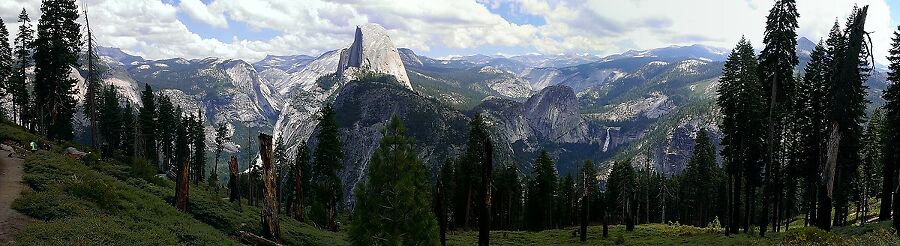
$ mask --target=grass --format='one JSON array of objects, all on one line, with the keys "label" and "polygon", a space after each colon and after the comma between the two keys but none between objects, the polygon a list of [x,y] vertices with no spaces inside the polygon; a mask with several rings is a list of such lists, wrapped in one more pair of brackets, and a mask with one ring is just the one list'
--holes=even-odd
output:
[{"label": "grass", "polygon": [[[225,234],[178,211],[162,199],[137,189],[113,177],[102,174],[78,161],[72,160],[50,151],[40,151],[26,156],[24,180],[34,191],[25,191],[12,207],[24,214],[46,221],[28,226],[16,236],[16,243],[23,245],[119,245],[164,244],[233,245],[238,243]],[[130,178],[129,183],[138,179]]]},{"label": "grass", "polygon": [[[260,208],[245,205],[241,209],[223,199],[224,195],[213,192],[204,185],[191,187],[187,214],[180,212],[171,205],[174,198],[174,182],[156,177],[153,172],[148,173],[140,169],[140,165],[126,165],[113,161],[100,160],[95,156],[89,155],[82,161],[71,159],[60,154],[61,146],[53,146],[52,150],[35,152],[26,156],[24,181],[30,189],[24,190],[21,197],[14,202],[13,208],[27,215],[44,221],[28,226],[17,234],[15,243],[23,245],[239,245],[237,234],[240,230],[260,234]],[[324,231],[307,224],[281,216],[281,242],[290,245],[348,245],[345,233]],[[0,123],[0,137],[17,136],[6,140],[21,141],[36,138],[16,127]]]},{"label": "grass", "polygon": [[[491,231],[491,245],[552,245],[556,246],[575,245],[900,245],[898,239],[890,228],[890,222],[883,222],[870,224],[864,227],[852,226],[854,227],[837,228],[832,232],[827,232],[811,227],[803,227],[793,228],[786,232],[770,233],[764,238],[751,234],[726,235],[719,230],[698,228],[690,226],[655,224],[637,225],[634,232],[626,232],[624,226],[617,225],[609,227],[609,234],[608,238],[602,238],[602,226],[590,226],[588,232],[588,241],[580,242],[578,236],[573,233],[577,228],[572,228],[532,232],[510,231]],[[453,232],[448,234],[448,245],[472,245],[477,244],[477,231]]]}]

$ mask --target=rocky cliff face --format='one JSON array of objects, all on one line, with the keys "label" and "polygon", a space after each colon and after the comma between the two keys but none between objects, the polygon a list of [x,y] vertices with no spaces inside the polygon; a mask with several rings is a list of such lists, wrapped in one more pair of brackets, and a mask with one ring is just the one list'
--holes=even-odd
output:
[{"label": "rocky cliff face", "polygon": [[[447,158],[457,156],[461,153],[468,131],[469,118],[462,113],[436,101],[422,96],[400,85],[394,77],[385,76],[364,81],[352,81],[343,86],[334,101],[334,105],[341,134],[344,154],[343,158],[344,168],[340,175],[344,185],[344,200],[352,209],[352,196],[355,186],[365,179],[370,158],[379,145],[385,127],[391,117],[396,116],[403,120],[408,136],[414,139],[419,156],[429,168],[436,166]],[[315,138],[310,138],[311,145],[315,146]]]},{"label": "rocky cliff face", "polygon": [[352,80],[353,73],[360,70],[366,70],[374,72],[392,75],[396,77],[398,82],[405,87],[412,90],[412,87],[399,53],[383,27],[376,24],[365,24],[367,25],[358,26],[355,33],[354,41],[350,47],[342,51],[340,61],[337,68],[337,75],[339,79],[348,80]]},{"label": "rocky cliff face", "polygon": [[[319,121],[317,115],[320,111],[322,106],[338,97],[344,85],[348,82],[355,79],[354,74],[358,71],[369,71],[395,76],[397,83],[408,90],[412,90],[407,73],[397,49],[393,44],[383,27],[375,24],[367,24],[357,28],[354,41],[348,48],[327,52],[309,63],[298,72],[274,84],[275,89],[289,98],[282,108],[282,112],[276,121],[273,133],[276,139],[289,143],[296,143],[308,140]],[[288,146],[288,153],[293,154],[296,150],[297,145],[293,144]]]},{"label": "rocky cliff face", "polygon": [[542,90],[537,94],[528,99],[523,106],[523,113],[528,122],[530,127],[541,137],[555,143],[578,143],[587,141],[587,126],[579,111],[577,99],[574,92],[570,87],[564,86],[551,86]]}]

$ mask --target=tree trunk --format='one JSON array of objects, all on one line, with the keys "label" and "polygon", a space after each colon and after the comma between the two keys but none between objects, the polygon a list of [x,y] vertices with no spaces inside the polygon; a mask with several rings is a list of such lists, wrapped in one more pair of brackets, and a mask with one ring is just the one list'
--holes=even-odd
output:
[{"label": "tree trunk", "polygon": [[842,136],[840,129],[840,125],[837,121],[832,121],[831,132],[827,144],[826,162],[823,170],[822,185],[821,191],[822,197],[818,216],[819,220],[818,227],[824,230],[831,230],[831,215],[833,196],[833,188],[834,182],[840,143]]},{"label": "tree trunk", "polygon": [[753,221],[753,217],[752,213],[755,202],[755,189],[747,176],[747,184],[745,187],[744,216],[745,219],[743,225],[742,225],[744,233],[749,233],[750,227]]},{"label": "tree trunk", "polygon": [[189,188],[189,180],[190,170],[189,161],[185,160],[179,170],[178,170],[176,186],[175,207],[179,210],[183,212],[187,211],[188,198]]},{"label": "tree trunk", "polygon": [[259,138],[259,151],[262,162],[263,200],[263,207],[261,215],[261,219],[263,230],[263,236],[271,240],[277,241],[280,235],[280,229],[278,217],[279,207],[275,187],[275,180],[276,176],[274,168],[272,142],[272,136],[260,133]]},{"label": "tree trunk", "polygon": [[[884,151],[885,157],[884,165],[882,171],[883,179],[879,217],[879,221],[891,220],[891,212],[893,208],[892,204],[892,200],[894,196],[893,192],[894,192],[896,186],[895,181],[897,174],[897,168],[894,162],[895,154],[890,151],[894,148],[888,148],[888,151]],[[884,143],[890,146],[891,143]]]},{"label": "tree trunk", "polygon": [[491,196],[493,156],[493,147],[489,139],[485,139],[486,141],[484,148],[485,154],[485,159],[482,164],[482,186],[483,202],[481,206],[481,212],[479,218],[480,223],[479,238],[479,245],[488,246],[490,239],[491,215]]},{"label": "tree trunk", "polygon": [[583,191],[580,204],[581,210],[581,215],[580,240],[584,243],[587,239],[587,231],[590,203],[590,193],[589,178],[586,171],[583,175]]},{"label": "tree trunk", "polygon": [[447,212],[445,207],[444,202],[445,193],[442,178],[444,177],[438,177],[437,181],[435,205],[435,210],[440,232],[440,242],[442,246],[446,246],[447,217]]},{"label": "tree trunk", "polygon": [[301,222],[305,220],[305,213],[303,203],[303,183],[304,175],[302,171],[302,167],[300,167],[300,162],[295,163],[294,172],[294,190],[295,194],[293,203],[291,209],[295,219]]},{"label": "tree trunk", "polygon": [[238,161],[236,157],[232,156],[229,163],[229,170],[230,174],[229,179],[229,191],[230,195],[229,196],[230,202],[236,203],[240,207],[241,205],[240,196],[240,182],[238,172]]}]

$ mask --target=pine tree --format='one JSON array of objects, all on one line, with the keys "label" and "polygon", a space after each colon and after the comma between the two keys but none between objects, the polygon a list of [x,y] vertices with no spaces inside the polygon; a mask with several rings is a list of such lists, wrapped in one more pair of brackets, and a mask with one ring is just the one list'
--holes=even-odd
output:
[{"label": "pine tree", "polygon": [[[866,46],[864,40],[865,31],[864,27],[867,14],[867,6],[860,9],[854,8],[846,29],[847,47],[834,58],[835,69],[830,86],[829,106],[826,111],[830,133],[826,147],[826,160],[821,191],[817,226],[827,230],[831,228],[831,224],[842,225],[846,220],[849,197],[849,189],[859,161],[859,146],[860,126],[866,105],[864,78],[860,68],[860,53]],[[835,216],[832,223],[831,218],[832,205],[834,205]],[[843,188],[833,189],[834,185]]]},{"label": "pine tree", "polygon": [[79,14],[74,0],[44,0],[41,7],[42,14],[37,29],[37,38],[34,43],[35,47],[34,59],[35,63],[35,103],[39,117],[39,130],[47,135],[48,139],[71,140],[74,136],[73,122],[75,111],[75,101],[73,96],[77,91],[74,87],[76,80],[68,76],[72,67],[77,67],[78,57],[78,52],[81,46],[80,25],[77,21]]},{"label": "pine tree", "polygon": [[582,167],[581,174],[581,192],[579,200],[580,213],[580,241],[584,243],[587,239],[587,229],[590,219],[591,214],[590,209],[592,205],[590,200],[594,197],[593,194],[596,190],[595,178],[597,174],[592,160],[587,160]]},{"label": "pine tree", "polygon": [[279,138],[275,143],[275,146],[273,152],[273,159],[275,171],[275,181],[277,198],[279,202],[279,206],[287,206],[287,195],[291,186],[287,185],[290,172],[289,166],[291,165],[287,153],[287,149],[283,142],[283,138]]},{"label": "pine tree", "polygon": [[883,155],[882,151],[884,147],[882,142],[883,136],[883,115],[880,108],[876,108],[873,113],[866,128],[863,138],[862,159],[862,165],[859,165],[859,184],[860,188],[858,193],[857,208],[857,214],[862,214],[862,220],[860,220],[860,225],[865,225],[869,214],[869,198],[876,195],[875,190],[881,182],[882,177],[878,171],[882,169],[881,166],[883,159]]},{"label": "pine tree", "polygon": [[[143,148],[139,150],[141,156],[151,162],[152,164],[159,165],[157,146],[157,119],[156,100],[151,87],[149,84],[145,84],[144,90],[141,93],[141,98],[142,106],[139,110],[138,115],[138,121],[140,138],[139,143]],[[162,171],[167,171],[167,169],[159,169]]]},{"label": "pine tree", "polygon": [[[881,197],[881,212],[879,216],[879,220],[886,220],[891,219],[891,210],[895,216],[900,216],[900,207],[897,202],[892,203],[891,200],[896,201],[900,192],[895,192],[897,168],[900,167],[900,133],[900,101],[900,26],[897,31],[895,31],[891,48],[888,56],[889,64],[888,80],[892,82],[884,92],[883,98],[886,100],[885,108],[883,145],[883,166],[882,173],[883,179]],[[893,225],[895,230],[900,236],[900,219],[894,216]]]},{"label": "pine tree", "polygon": [[607,188],[606,199],[609,209],[618,211],[619,217],[626,225],[626,231],[634,231],[634,217],[633,210],[635,206],[634,202],[637,184],[636,177],[636,173],[629,160],[626,161],[617,161],[614,165],[607,182]]},{"label": "pine tree", "polygon": [[538,231],[552,228],[553,214],[554,195],[557,189],[557,172],[554,163],[549,154],[545,151],[541,151],[540,155],[537,158],[529,181],[526,204],[526,219],[530,230]]},{"label": "pine tree", "polygon": [[5,97],[10,91],[10,84],[12,81],[11,76],[13,73],[14,68],[14,64],[12,48],[10,47],[8,42],[9,38],[9,34],[4,21],[0,17],[0,42],[0,65],[0,96]]},{"label": "pine tree", "polygon": [[219,162],[226,143],[231,140],[228,130],[228,125],[224,122],[220,122],[216,128],[215,137],[215,156],[214,167],[211,173],[210,177],[210,181],[213,187],[218,188],[217,181],[218,183],[218,174],[217,167],[219,166]]},{"label": "pine tree", "polygon": [[481,191],[482,185],[482,162],[487,159],[485,151],[485,147],[490,139],[486,124],[482,116],[478,114],[471,120],[469,125],[470,129],[465,152],[457,163],[458,167],[455,168],[456,186],[453,209],[455,217],[454,221],[460,226],[467,229],[472,228],[472,223],[479,221],[478,215],[479,209],[483,201],[483,195]]},{"label": "pine tree", "polygon": [[106,157],[115,157],[122,153],[116,153],[120,148],[122,133],[122,123],[121,110],[119,104],[120,99],[116,89],[114,86],[107,86],[103,88],[101,99],[102,101],[99,114],[100,118],[99,127],[105,130],[102,132],[103,142],[103,152]]},{"label": "pine tree", "polygon": [[515,230],[520,228],[520,218],[522,210],[522,188],[517,166],[513,164],[507,164],[495,171],[494,178],[494,189],[492,202],[493,216],[492,220],[493,224],[493,228],[507,230]]},{"label": "pine tree", "polygon": [[129,162],[133,162],[135,155],[135,148],[136,134],[137,128],[135,124],[135,116],[133,107],[130,103],[126,103],[124,109],[123,107],[121,115],[122,117],[122,125],[123,129],[122,134],[122,150],[126,160]]},{"label": "pine tree", "polygon": [[338,174],[343,168],[342,160],[343,156],[342,145],[339,134],[339,128],[336,118],[336,113],[331,105],[325,105],[322,111],[321,120],[319,124],[319,134],[316,136],[317,144],[314,154],[315,161],[313,167],[313,179],[312,183],[316,201],[312,213],[321,216],[327,216],[323,218],[320,217],[317,223],[323,224],[330,230],[337,231],[336,217],[339,209],[338,204],[343,196],[342,184]]},{"label": "pine tree", "polygon": [[28,107],[31,102],[31,97],[28,88],[26,69],[33,64],[32,58],[33,46],[33,32],[27,12],[23,9],[19,16],[18,22],[22,23],[19,27],[19,31],[15,39],[15,49],[14,54],[16,58],[16,62],[13,73],[7,88],[8,92],[12,94],[13,112],[13,121],[24,126],[28,126],[27,117]]},{"label": "pine tree", "polygon": [[[744,199],[742,204],[741,194],[750,194],[759,185],[762,161],[759,157],[764,151],[761,139],[752,136],[761,136],[765,130],[763,120],[764,114],[763,110],[765,101],[763,85],[758,76],[758,65],[752,45],[743,37],[729,56],[725,64],[719,86],[717,103],[721,110],[723,117],[720,125],[723,135],[722,143],[723,147],[722,153],[728,174],[732,198],[732,203],[729,207],[732,219],[729,224],[729,232],[737,233],[739,227],[744,227],[746,223],[750,221],[747,216],[755,199]],[[742,215],[742,205],[745,210]],[[742,187],[746,190],[742,193]]]},{"label": "pine tree", "polygon": [[573,225],[574,211],[575,185],[574,180],[570,173],[566,175],[558,178],[557,189],[554,193],[556,194],[556,203],[554,203],[555,209],[554,213],[555,225],[556,228],[564,228]]},{"label": "pine tree", "polygon": [[190,142],[193,152],[191,155],[191,161],[192,165],[191,169],[192,179],[195,185],[204,182],[204,176],[206,156],[205,130],[203,124],[203,112],[199,108],[196,117],[192,116],[192,120],[189,122]]},{"label": "pine tree", "polygon": [[172,127],[179,123],[181,117],[180,112],[175,113],[176,109],[172,103],[168,96],[163,95],[158,98],[157,120],[152,124],[155,128],[158,138],[158,146],[163,158],[161,171],[167,172],[173,167],[178,165],[175,162],[176,149],[175,148],[174,143],[176,139],[177,127]]},{"label": "pine tree", "polygon": [[349,235],[354,245],[438,245],[438,231],[437,222],[430,210],[431,197],[427,180],[428,176],[423,163],[418,157],[412,140],[406,137],[405,129],[398,116],[394,116],[385,131],[380,146],[372,156],[366,182],[357,188],[356,195],[357,200]]},{"label": "pine tree", "polygon": [[[800,148],[798,152],[804,188],[804,210],[806,214],[806,225],[816,221],[817,201],[817,196],[821,174],[821,167],[825,155],[824,148],[827,135],[825,131],[826,119],[825,111],[828,104],[827,100],[830,69],[830,60],[827,46],[820,42],[811,54],[810,61],[805,69],[803,78],[798,85],[798,93],[795,108],[797,109],[795,119],[800,122],[797,127],[797,131],[800,137],[799,142]],[[839,26],[834,27],[839,30]]]},{"label": "pine tree", "polygon": [[719,184],[723,183],[720,181],[721,172],[715,158],[715,148],[712,144],[706,130],[699,130],[695,141],[696,143],[684,175],[685,180],[682,184],[686,193],[685,200],[689,208],[684,217],[684,222],[700,227],[705,227],[715,216],[714,210],[720,205],[716,203]]},{"label": "pine tree", "polygon": [[310,183],[310,169],[311,171],[310,162],[310,154],[306,143],[302,143],[298,148],[294,163],[292,167],[293,181],[294,200],[293,205],[294,203],[293,209],[291,213],[293,217],[299,221],[305,221],[305,216],[304,197],[306,197],[307,191],[307,187]]},{"label": "pine tree", "polygon": [[[768,103],[768,136],[766,144],[768,148],[766,158],[764,196],[762,213],[767,216],[770,214],[770,208],[777,206],[781,191],[781,187],[778,181],[781,179],[783,163],[780,163],[781,138],[783,129],[781,124],[786,116],[787,104],[794,95],[794,86],[793,69],[799,62],[796,54],[797,36],[796,31],[798,14],[794,0],[777,0],[768,15],[764,39],[765,46],[760,55],[760,80],[766,84],[769,96]],[[769,218],[761,220],[760,235],[764,235],[768,226]],[[777,216],[772,216],[772,221],[777,221]]]},{"label": "pine tree", "polygon": [[457,165],[453,160],[448,158],[443,164],[440,169],[438,177],[435,205],[444,205],[442,206],[436,206],[435,208],[440,228],[442,244],[445,244],[446,240],[446,230],[452,230],[458,222],[451,215],[459,214],[454,204],[455,199],[456,185],[457,178],[455,174],[455,168]]}]

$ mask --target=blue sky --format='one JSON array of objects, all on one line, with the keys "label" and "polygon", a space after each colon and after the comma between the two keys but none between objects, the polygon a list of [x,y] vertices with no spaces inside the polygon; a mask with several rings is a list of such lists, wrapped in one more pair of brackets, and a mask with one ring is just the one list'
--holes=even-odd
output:
[{"label": "blue sky", "polygon": [[[376,23],[385,26],[396,46],[411,48],[420,54],[438,58],[459,55],[482,54],[589,54],[603,56],[633,49],[640,50],[676,45],[702,44],[730,49],[744,34],[757,46],[761,46],[765,17],[774,0],[642,0],[638,1],[598,0],[301,0],[79,0],[80,5],[89,8],[94,27],[99,43],[152,59],[177,57],[194,58],[211,57],[237,58],[255,61],[269,54],[282,55],[303,54],[317,56],[323,52],[348,46],[351,42],[354,26],[366,23]],[[900,23],[900,0],[796,0],[801,16],[799,34],[816,41],[828,32],[836,18],[843,21],[853,4],[871,5],[867,30],[873,33],[877,59],[882,61],[890,42],[890,35]],[[11,22],[23,7],[37,20],[40,0],[8,0],[0,2],[0,17],[7,21],[7,28],[15,32],[17,24]]]}]

